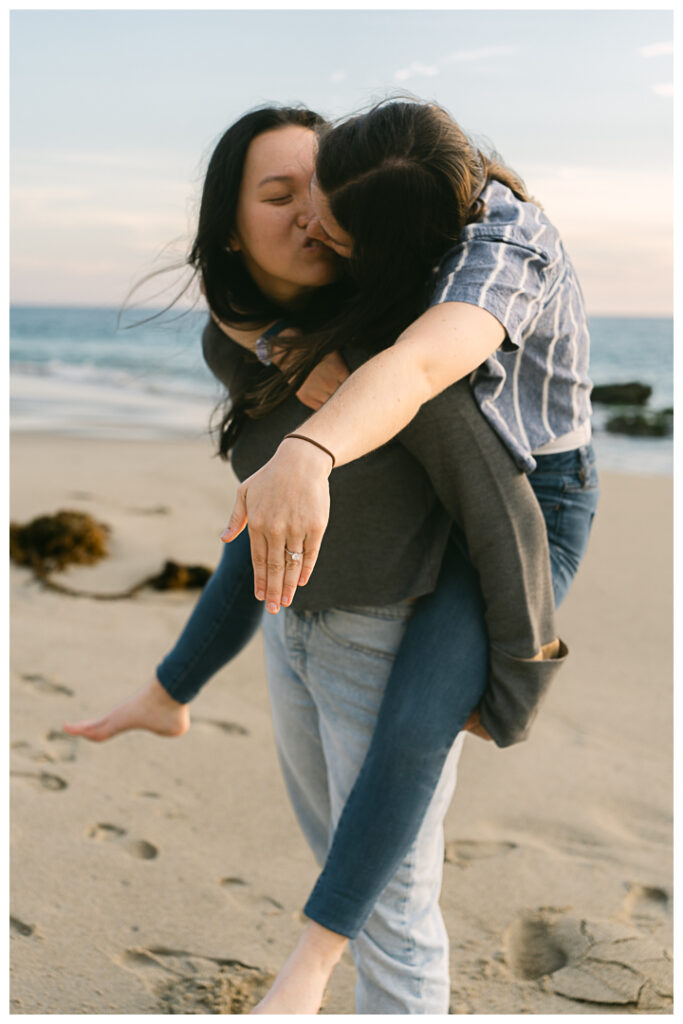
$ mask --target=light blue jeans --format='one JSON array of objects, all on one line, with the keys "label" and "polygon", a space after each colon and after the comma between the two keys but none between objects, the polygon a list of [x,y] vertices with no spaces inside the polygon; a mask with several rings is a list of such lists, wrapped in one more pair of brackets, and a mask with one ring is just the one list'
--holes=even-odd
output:
[{"label": "light blue jeans", "polygon": [[[407,603],[375,608],[333,609],[320,612],[281,611],[279,615],[264,617],[266,659],[276,743],[285,780],[298,821],[319,864],[323,864],[340,815],[369,747],[391,666],[413,607]],[[449,1004],[449,941],[439,907],[444,849],[442,822],[454,791],[458,761],[464,736],[461,732],[450,753],[417,837],[379,898],[369,919],[351,945],[357,968],[356,1012],[372,1014],[447,1014]]]}]

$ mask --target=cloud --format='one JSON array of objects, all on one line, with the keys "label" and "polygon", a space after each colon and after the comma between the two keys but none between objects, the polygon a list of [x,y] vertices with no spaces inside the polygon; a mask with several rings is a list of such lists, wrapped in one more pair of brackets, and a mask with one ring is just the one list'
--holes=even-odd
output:
[{"label": "cloud", "polygon": [[460,50],[453,53],[444,59],[446,63],[470,62],[487,59],[494,57],[512,56],[516,55],[519,51],[518,47],[507,46],[490,46],[469,50]]},{"label": "cloud", "polygon": [[648,45],[640,48],[639,51],[640,55],[647,58],[669,55],[673,55],[673,41],[665,41]]},{"label": "cloud", "polygon": [[416,77],[432,77],[440,74],[443,66],[454,63],[472,62],[494,58],[514,56],[520,51],[517,47],[499,45],[467,50],[460,50],[440,59],[437,63],[429,64],[424,64],[418,61],[414,61],[407,67],[396,71],[394,76],[397,81],[404,81]]},{"label": "cloud", "polygon": [[658,83],[651,85],[651,89],[654,94],[664,97],[673,97],[674,93],[673,81],[668,83]]},{"label": "cloud", "polygon": [[414,77],[432,77],[440,74],[440,68],[436,65],[428,65],[415,61],[406,68],[400,69],[396,71],[394,76],[397,81],[405,81]]},{"label": "cloud", "polygon": [[329,82],[333,84],[337,84],[342,82],[346,80],[347,76],[347,72],[344,70],[337,70],[330,75]]}]

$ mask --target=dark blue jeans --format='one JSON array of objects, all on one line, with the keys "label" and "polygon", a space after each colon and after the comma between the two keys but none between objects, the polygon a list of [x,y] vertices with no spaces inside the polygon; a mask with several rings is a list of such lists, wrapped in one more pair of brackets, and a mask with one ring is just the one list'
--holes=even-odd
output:
[{"label": "dark blue jeans", "polygon": [[231,544],[224,544],[221,559],[217,568],[206,585],[181,635],[172,650],[157,667],[156,673],[159,681],[173,698],[181,703],[187,703],[195,697],[207,681],[239,653],[253,637],[261,622],[264,605],[254,597],[254,581],[248,532],[244,530]]},{"label": "dark blue jeans", "polygon": [[570,587],[586,549],[599,495],[598,478],[594,447],[590,444],[569,452],[535,456],[537,468],[528,478],[542,509],[547,528],[555,607],[559,607]]},{"label": "dark blue jeans", "polygon": [[[448,753],[459,731],[482,697],[487,682],[488,648],[483,602],[476,573],[467,556],[465,541],[454,529],[435,591],[417,602],[396,657],[381,705],[371,746],[338,823],[324,867],[304,908],[307,916],[335,932],[354,938],[361,929],[381,892],[405,856],[419,830]],[[206,680],[244,646],[260,622],[261,604],[253,598],[253,580],[246,534],[225,548],[222,559],[177,644],[158,669],[158,678],[172,696],[183,702],[192,698]],[[598,484],[592,445],[571,452],[537,457],[538,468],[529,478],[546,518],[556,606],[563,600],[585,551],[598,497]]]}]

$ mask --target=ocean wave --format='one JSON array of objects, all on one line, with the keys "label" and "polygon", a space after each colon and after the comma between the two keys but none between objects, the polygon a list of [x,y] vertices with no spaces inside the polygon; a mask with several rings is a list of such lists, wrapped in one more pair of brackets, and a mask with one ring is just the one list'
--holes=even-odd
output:
[{"label": "ocean wave", "polygon": [[47,379],[88,386],[112,387],[152,394],[167,395],[178,397],[215,399],[220,393],[220,385],[208,373],[194,376],[180,371],[171,374],[145,369],[132,370],[127,368],[84,362],[74,363],[56,359],[38,362],[17,360],[11,363],[10,378]]},{"label": "ocean wave", "polygon": [[10,374],[10,426],[13,431],[48,432],[53,434],[119,438],[159,438],[175,436],[196,436],[207,431],[216,396],[197,393],[183,394],[167,389],[121,387],[120,382],[100,379],[92,380],[76,375],[21,374],[16,371]]}]

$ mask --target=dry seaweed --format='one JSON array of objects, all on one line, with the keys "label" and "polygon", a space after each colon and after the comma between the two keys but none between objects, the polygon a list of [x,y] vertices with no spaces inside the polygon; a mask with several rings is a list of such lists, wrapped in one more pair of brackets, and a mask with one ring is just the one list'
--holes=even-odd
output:
[{"label": "dry seaweed", "polygon": [[62,510],[53,515],[41,515],[25,525],[10,523],[10,558],[17,563],[46,572],[62,569],[71,564],[93,564],[108,555],[108,539],[111,532],[110,527],[97,521],[87,514],[69,510]]},{"label": "dry seaweed", "polygon": [[119,600],[132,597],[148,586],[158,591],[202,588],[211,576],[211,570],[201,565],[186,566],[173,561],[166,561],[160,573],[145,578],[124,591],[111,594],[90,592],[66,586],[51,579],[51,574],[73,564],[94,564],[109,555],[108,542],[112,529],[106,524],[98,522],[89,514],[68,510],[61,510],[55,514],[39,516],[25,525],[10,522],[10,559],[18,564],[28,566],[47,589],[70,596],[88,597],[97,600]]}]

